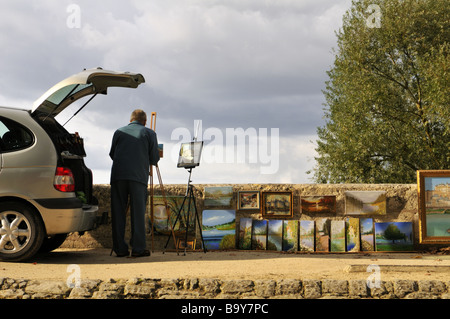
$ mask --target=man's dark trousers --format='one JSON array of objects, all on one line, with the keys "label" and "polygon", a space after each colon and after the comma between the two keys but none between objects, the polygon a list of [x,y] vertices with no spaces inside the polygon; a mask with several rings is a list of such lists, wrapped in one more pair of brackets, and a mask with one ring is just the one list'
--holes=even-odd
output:
[{"label": "man's dark trousers", "polygon": [[111,183],[111,203],[113,250],[118,254],[126,254],[128,251],[128,245],[125,241],[126,209],[127,211],[128,197],[130,196],[131,236],[130,244],[134,253],[142,253],[146,248],[146,235],[145,218],[147,195],[147,185],[139,182],[128,180],[117,180]]}]

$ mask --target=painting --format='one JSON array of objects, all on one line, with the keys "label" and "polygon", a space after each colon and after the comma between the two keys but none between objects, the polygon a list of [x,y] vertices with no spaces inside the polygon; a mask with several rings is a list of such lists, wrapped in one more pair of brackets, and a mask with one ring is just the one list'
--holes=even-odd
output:
[{"label": "painting", "polygon": [[257,250],[266,250],[267,244],[267,220],[253,220],[252,225],[252,249]]},{"label": "painting", "polygon": [[283,235],[283,220],[270,220],[268,221],[267,242],[267,250],[282,251]]},{"label": "painting", "polygon": [[330,236],[330,251],[337,252],[345,252],[346,250],[346,234],[345,230],[346,228],[346,224],[344,220],[331,220],[331,226],[330,224],[331,229]]},{"label": "painting", "polygon": [[313,252],[315,248],[315,222],[312,220],[300,220],[300,231],[299,229],[300,236],[299,240],[300,244],[300,249],[298,250],[305,252]]},{"label": "painting", "polygon": [[262,192],[262,201],[263,205],[262,216],[265,218],[272,218],[293,217],[293,211],[292,207],[293,203],[293,196],[292,192]]},{"label": "painting", "polygon": [[177,166],[179,168],[193,168],[199,166],[201,154],[203,146],[203,141],[198,142],[194,142],[182,143],[180,147],[179,156]]},{"label": "painting", "polygon": [[250,218],[240,218],[239,225],[239,241],[238,245],[239,249],[248,250],[252,249],[251,248],[252,228],[252,219]]},{"label": "painting", "polygon": [[239,191],[238,194],[237,205],[237,209],[240,210],[260,210],[260,192],[258,191]]},{"label": "painting", "polygon": [[316,251],[317,252],[328,252],[329,250],[330,232],[330,228],[331,220],[326,218],[320,218],[322,219],[317,219],[315,223],[316,227],[315,231]]},{"label": "painting", "polygon": [[375,249],[374,236],[374,226],[373,219],[371,218],[361,218],[360,221],[360,235],[361,241],[360,243],[361,247],[361,251],[374,251]]},{"label": "painting", "polygon": [[235,220],[235,210],[204,210],[202,213],[202,234],[205,245],[206,248],[210,250],[227,249],[231,249],[235,248],[235,233],[236,229]]},{"label": "painting", "polygon": [[[166,207],[163,196],[153,196],[153,225],[155,234],[170,234],[173,226],[173,231],[178,233],[185,232],[188,214],[188,204],[184,205],[180,213],[180,215],[175,226],[174,223],[176,219],[184,200],[185,196],[166,196],[167,205],[169,209],[169,212],[166,211]],[[195,212],[192,208],[189,214],[189,233],[195,234]],[[150,228],[151,227],[152,219],[150,215],[148,219]]]},{"label": "painting", "polygon": [[347,242],[346,244],[346,248],[348,252],[356,252],[360,251],[360,222],[359,218],[347,218],[346,221],[346,238]]},{"label": "painting", "polygon": [[376,251],[411,251],[414,249],[413,240],[413,231],[412,222],[375,222],[375,243]]},{"label": "painting", "polygon": [[283,223],[283,243],[282,247],[283,251],[289,251],[287,252],[297,251],[298,249],[298,229],[299,222],[296,220],[284,220]]},{"label": "painting", "polygon": [[450,244],[450,170],[422,170],[417,172],[418,193],[419,203],[419,226],[420,232],[419,237],[421,243]]},{"label": "painting", "polygon": [[226,186],[222,187],[204,187],[204,194],[205,197],[204,202],[204,207],[231,207],[231,203],[233,195],[233,191],[232,186]]},{"label": "painting", "polygon": [[347,215],[386,215],[386,191],[345,191],[345,207]]},{"label": "painting", "polygon": [[336,196],[301,196],[301,209],[302,213],[336,213]]}]

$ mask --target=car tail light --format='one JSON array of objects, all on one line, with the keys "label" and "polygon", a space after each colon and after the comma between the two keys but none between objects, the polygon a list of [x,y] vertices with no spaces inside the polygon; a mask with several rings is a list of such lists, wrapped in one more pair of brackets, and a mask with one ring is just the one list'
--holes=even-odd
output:
[{"label": "car tail light", "polygon": [[61,167],[57,167],[54,179],[54,186],[58,191],[65,192],[71,192],[75,191],[75,184],[74,177],[72,172],[69,168]]}]

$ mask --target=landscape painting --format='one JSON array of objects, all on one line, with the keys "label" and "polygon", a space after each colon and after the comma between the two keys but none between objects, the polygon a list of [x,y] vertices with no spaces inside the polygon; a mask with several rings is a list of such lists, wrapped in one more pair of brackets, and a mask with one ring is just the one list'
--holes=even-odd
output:
[{"label": "landscape painting", "polygon": [[332,220],[331,223],[331,233],[330,250],[334,252],[345,252],[346,248],[346,234],[345,230],[346,228],[345,221],[343,220]]},{"label": "landscape painting", "polygon": [[301,209],[302,213],[336,213],[336,196],[301,196]]},{"label": "landscape painting", "polygon": [[230,186],[218,187],[204,187],[204,194],[205,197],[204,202],[204,207],[230,207],[233,196],[233,188]]},{"label": "landscape painting", "polygon": [[235,239],[236,224],[235,221],[235,210],[204,210],[202,214],[202,234],[205,245],[206,248],[210,250],[229,249],[234,249],[236,244]]},{"label": "landscape painting", "polygon": [[239,224],[239,243],[238,245],[239,249],[248,250],[252,249],[251,248],[252,228],[252,219],[250,218],[240,218]]},{"label": "landscape painting", "polygon": [[263,207],[262,216],[265,218],[270,218],[291,217],[293,216],[293,212],[292,208],[293,198],[292,192],[263,192],[262,199]]},{"label": "landscape painting", "polygon": [[300,251],[307,252],[314,252],[315,246],[315,221],[311,220],[300,220],[300,240],[299,238],[300,246]]},{"label": "landscape painting", "polygon": [[[188,209],[188,205],[185,204],[182,209],[176,225],[173,224],[177,218],[178,213],[184,200],[184,196],[166,196],[167,206],[169,208],[169,212],[166,211],[165,201],[163,196],[153,196],[153,225],[155,234],[170,234],[173,226],[174,232],[185,232],[186,228]],[[195,234],[195,212],[192,208],[189,217],[189,234]],[[150,228],[152,223],[152,217],[150,215],[148,220]]]},{"label": "landscape painting", "polygon": [[375,222],[375,241],[376,251],[411,251],[414,249],[413,240],[413,231],[412,222]]},{"label": "landscape painting", "polygon": [[289,251],[289,252],[298,250],[298,226],[299,224],[297,220],[284,220],[283,223],[283,251]]},{"label": "landscape painting", "polygon": [[450,170],[440,170],[436,171],[418,171],[418,185],[420,209],[419,210],[420,214],[421,242],[446,243],[450,243]]},{"label": "landscape painting", "polygon": [[360,251],[360,227],[359,218],[347,218],[346,221],[346,237],[347,241],[346,246],[348,252],[355,252]]},{"label": "landscape painting", "polygon": [[283,235],[283,221],[281,220],[269,220],[268,223],[268,229],[267,246],[267,250],[269,250],[282,251]]},{"label": "landscape painting", "polygon": [[240,191],[239,193],[238,191],[237,209],[240,210],[260,210],[260,192],[258,191]]},{"label": "landscape painting", "polygon": [[347,215],[386,215],[386,191],[345,191],[345,207]]},{"label": "landscape painting", "polygon": [[267,220],[253,220],[252,227],[252,249],[255,250],[266,250],[267,244]]},{"label": "landscape painting", "polygon": [[374,251],[375,249],[374,236],[374,226],[373,219],[371,218],[361,218],[360,221],[360,228],[361,246],[361,250],[364,251]]},{"label": "landscape painting", "polygon": [[316,243],[316,252],[328,252],[329,250],[330,232],[330,228],[331,220],[326,218],[323,218],[316,220],[316,239],[315,237]]}]

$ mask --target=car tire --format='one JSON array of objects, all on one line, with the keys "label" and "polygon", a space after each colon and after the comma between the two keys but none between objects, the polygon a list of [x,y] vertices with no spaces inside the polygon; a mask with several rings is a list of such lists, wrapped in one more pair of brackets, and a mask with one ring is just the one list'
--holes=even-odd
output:
[{"label": "car tire", "polygon": [[45,235],[45,228],[43,222],[34,209],[20,202],[4,202],[0,204],[0,260],[7,261],[23,261],[28,259],[35,255],[39,250],[43,242]]},{"label": "car tire", "polygon": [[63,244],[66,239],[68,235],[69,234],[57,234],[50,237],[44,238],[43,242],[39,250],[39,253],[45,253],[50,252],[58,248]]}]

